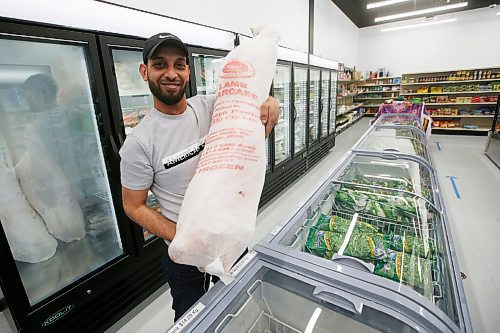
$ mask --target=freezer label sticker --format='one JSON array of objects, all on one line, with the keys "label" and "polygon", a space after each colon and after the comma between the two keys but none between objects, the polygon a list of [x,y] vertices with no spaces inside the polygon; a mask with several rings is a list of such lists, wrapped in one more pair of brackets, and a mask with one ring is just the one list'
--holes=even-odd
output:
[{"label": "freezer label sticker", "polygon": [[205,308],[205,305],[200,302],[198,304],[181,318],[167,333],[178,333],[182,331],[189,323],[191,321]]},{"label": "freezer label sticker", "polygon": [[254,251],[249,251],[242,259],[235,264],[233,268],[229,271],[228,275],[234,278],[242,268],[246,266],[251,260],[251,259],[255,257],[257,253]]},{"label": "freezer label sticker", "polygon": [[74,305],[69,305],[61,309],[52,315],[43,322],[42,326],[44,327],[48,326],[52,324],[66,315],[74,308]]}]

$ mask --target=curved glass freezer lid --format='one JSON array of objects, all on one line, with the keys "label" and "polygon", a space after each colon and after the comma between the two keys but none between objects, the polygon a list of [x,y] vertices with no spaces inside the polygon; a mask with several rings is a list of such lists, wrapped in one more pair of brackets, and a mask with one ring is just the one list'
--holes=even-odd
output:
[{"label": "curved glass freezer lid", "polygon": [[[333,279],[341,274],[333,272],[331,277],[320,277],[310,275],[306,268],[301,267],[287,268],[287,264],[278,266],[268,261],[258,260],[242,276],[237,282],[228,286],[223,296],[216,299],[202,298],[197,307],[203,309],[191,324],[186,327],[186,332],[210,332],[221,333],[250,332],[271,333],[332,332],[333,327],[337,332],[412,332],[437,330],[446,331],[445,326],[431,319],[432,315],[425,313],[421,324],[420,318],[414,318],[411,307],[400,305],[401,309],[395,310],[397,302],[390,297],[393,294],[382,290],[380,294],[365,296],[365,290],[370,287],[365,283],[357,285],[345,281],[355,279],[344,277]],[[167,332],[175,332],[175,326]]]},{"label": "curved glass freezer lid", "polygon": [[[430,182],[422,187],[424,177],[417,178],[418,173],[411,174],[411,166],[416,162],[400,160],[389,162],[380,158],[354,155],[345,162],[331,180],[327,182],[279,232],[270,242],[290,249],[288,253],[321,266],[331,267],[329,261],[351,265],[360,266],[365,272],[360,271],[364,278],[378,284],[390,285],[397,289],[403,285],[414,290],[435,304],[453,320],[459,324],[456,274],[451,262],[447,236],[442,215],[430,201],[421,196],[432,191]],[[370,275],[366,275],[366,270],[385,279],[374,278]],[[358,216],[353,223],[354,213]]]},{"label": "curved glass freezer lid", "polygon": [[370,129],[368,133],[354,149],[355,150],[371,151],[390,154],[393,153],[403,153],[419,157],[431,164],[431,159],[426,140],[421,131],[410,127],[401,127],[399,128],[395,126],[388,127],[380,126],[382,127],[375,126]]},{"label": "curved glass freezer lid", "polygon": [[422,130],[422,127],[420,119],[417,115],[413,114],[406,114],[402,113],[400,114],[383,114],[378,118],[374,124],[375,126],[380,125],[401,125],[412,126],[418,128]]}]

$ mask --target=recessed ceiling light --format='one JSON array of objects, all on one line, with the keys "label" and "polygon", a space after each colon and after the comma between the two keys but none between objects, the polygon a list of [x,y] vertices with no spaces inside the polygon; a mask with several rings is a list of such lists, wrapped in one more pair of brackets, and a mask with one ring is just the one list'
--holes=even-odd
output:
[{"label": "recessed ceiling light", "polygon": [[437,12],[449,10],[464,7],[466,7],[468,4],[467,0],[466,2],[462,2],[449,5],[441,6],[437,7],[433,7],[425,9],[413,11],[397,14],[375,18],[374,22],[381,22],[385,21],[414,16],[422,15],[424,14]]},{"label": "recessed ceiling light", "polygon": [[387,32],[391,31],[402,30],[420,27],[423,26],[433,25],[446,23],[453,22],[457,20],[458,19],[454,18],[452,19],[443,20],[437,21],[431,21],[414,24],[402,26],[387,28],[381,29],[381,32]]},{"label": "recessed ceiling light", "polygon": [[367,9],[371,9],[385,6],[408,1],[410,0],[386,0],[384,1],[380,1],[367,4]]}]

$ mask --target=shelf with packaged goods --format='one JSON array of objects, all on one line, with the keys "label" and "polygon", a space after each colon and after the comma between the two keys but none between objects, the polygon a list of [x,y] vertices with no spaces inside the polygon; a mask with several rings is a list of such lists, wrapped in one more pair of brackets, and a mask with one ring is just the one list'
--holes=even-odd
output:
[{"label": "shelf with packaged goods", "polygon": [[353,105],[349,107],[345,110],[340,113],[337,114],[337,116],[338,116],[348,113],[357,109],[364,106],[363,105],[362,103],[358,103],[360,104]]},{"label": "shelf with packaged goods", "polygon": [[380,104],[370,104],[368,105],[363,105],[363,107],[368,108],[376,108],[380,107]]},{"label": "shelf with packaged goods", "polygon": [[401,76],[396,76],[394,77],[382,77],[372,78],[368,78],[364,81],[373,81],[380,80],[395,79],[399,79],[400,77]]},{"label": "shelf with packaged goods", "polygon": [[438,130],[457,131],[462,131],[481,132],[487,132],[491,129],[487,128],[480,128],[470,129],[459,127],[446,128],[438,127],[433,127],[432,130]]},{"label": "shelf with packaged goods", "polygon": [[465,83],[472,83],[487,82],[500,81],[500,78],[495,78],[493,79],[470,80],[466,80],[446,81],[439,81],[427,82],[407,83],[401,83],[401,86],[406,86],[427,85],[444,84]]},{"label": "shelf with packaged goods", "polygon": [[481,105],[496,105],[496,102],[486,102],[482,103],[427,103],[424,105],[428,106],[445,105]]},{"label": "shelf with packaged goods", "polygon": [[387,90],[383,91],[366,91],[358,94],[362,94],[377,93],[393,93],[400,92],[400,90]]},{"label": "shelf with packaged goods", "polygon": [[431,93],[402,93],[399,95],[404,96],[409,96],[428,95],[450,95],[469,94],[481,94],[496,93],[500,93],[500,91],[496,90],[494,91],[475,91],[455,92],[451,92]]},{"label": "shelf with packaged goods", "polygon": [[369,84],[361,85],[361,87],[370,87],[387,86],[398,86],[401,84],[399,83],[386,83],[384,84]]},{"label": "shelf with packaged goods", "polygon": [[383,100],[396,98],[397,96],[392,97],[390,96],[386,96],[382,97],[376,97],[360,98],[354,98],[357,100]]},{"label": "shelf with packaged goods", "polygon": [[495,116],[493,115],[431,115],[432,118],[492,118]]}]

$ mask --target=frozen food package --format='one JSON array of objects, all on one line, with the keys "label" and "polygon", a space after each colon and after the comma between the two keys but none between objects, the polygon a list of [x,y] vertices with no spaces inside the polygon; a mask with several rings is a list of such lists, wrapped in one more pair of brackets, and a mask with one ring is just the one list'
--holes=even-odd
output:
[{"label": "frozen food package", "polygon": [[278,35],[266,26],[255,30],[255,37],[236,48],[227,55],[220,70],[213,116],[203,152],[193,178],[188,186],[180,212],[175,236],[169,247],[169,254],[172,260],[178,263],[193,265],[211,274],[222,276],[227,273],[249,244],[254,233],[258,205],[264,182],[266,168],[265,139],[265,128],[260,119],[260,108],[269,96],[270,87],[276,67]]},{"label": "frozen food package", "polygon": [[52,257],[55,253],[58,245],[56,240],[51,236],[47,230],[43,220],[27,201],[18,181],[12,161],[8,149],[0,147],[0,219],[8,241],[12,253],[15,260],[31,263],[36,263],[44,261]]},{"label": "frozen food package", "polygon": [[86,233],[83,212],[71,189],[68,179],[59,167],[46,155],[41,152],[33,156],[28,150],[16,165],[16,171],[20,181],[23,190],[29,202],[43,219],[49,232],[56,238],[65,242],[69,242],[83,238]]}]

